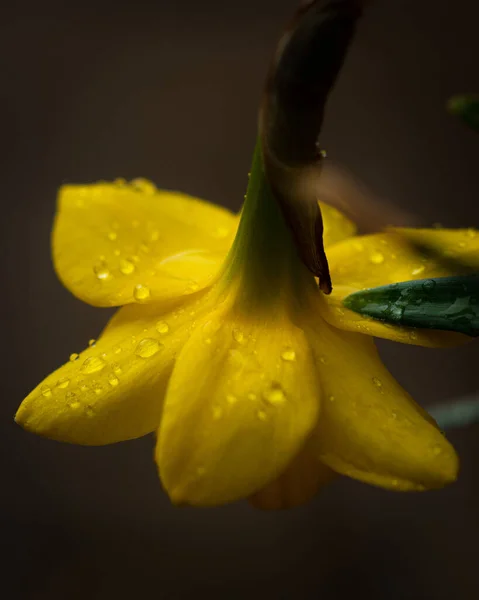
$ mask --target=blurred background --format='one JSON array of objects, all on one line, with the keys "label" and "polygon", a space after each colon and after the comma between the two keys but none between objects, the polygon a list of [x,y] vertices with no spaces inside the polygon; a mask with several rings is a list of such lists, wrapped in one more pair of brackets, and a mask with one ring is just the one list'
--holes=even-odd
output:
[{"label": "blurred background", "polygon": [[[448,434],[463,459],[460,480],[448,489],[417,495],[398,495],[346,480],[337,481],[306,507],[283,513],[260,513],[243,503],[211,510],[172,508],[160,487],[152,457],[153,437],[102,448],[72,447],[34,437],[13,424],[13,414],[24,396],[46,375],[99,333],[112,311],[91,308],[74,299],[57,281],[51,265],[49,242],[57,188],[64,182],[90,182],[100,179],[147,177],[166,188],[179,189],[237,210],[241,205],[255,136],[257,109],[267,65],[282,27],[296,5],[295,0],[239,0],[76,1],[24,0],[2,9],[0,43],[4,155],[2,161],[2,296],[1,491],[2,596],[9,599],[113,599],[134,598],[189,599],[204,594],[211,598],[294,599],[298,598],[439,599],[471,600],[478,598],[477,541],[479,534],[479,424]],[[445,103],[453,93],[479,92],[478,41],[479,4],[474,0],[378,0],[363,21],[328,110],[322,139],[329,156],[355,174],[377,195],[417,215],[421,225],[479,226],[479,138],[446,113]],[[425,406],[477,391],[478,342],[458,350],[426,350],[381,342],[383,358],[400,382]]]}]

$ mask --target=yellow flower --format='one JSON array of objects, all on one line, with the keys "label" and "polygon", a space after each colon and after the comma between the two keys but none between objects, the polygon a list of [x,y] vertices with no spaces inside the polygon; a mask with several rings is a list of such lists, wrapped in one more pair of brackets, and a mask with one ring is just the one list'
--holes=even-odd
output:
[{"label": "yellow flower", "polygon": [[249,497],[255,505],[271,509],[292,506],[308,500],[335,472],[393,490],[421,490],[440,487],[456,479],[457,455],[431,419],[398,384],[381,363],[370,335],[426,346],[450,345],[468,339],[458,334],[393,327],[354,314],[340,305],[343,296],[367,287],[442,274],[445,268],[432,259],[423,260],[409,240],[427,241],[443,250],[452,250],[477,263],[479,239],[466,231],[395,230],[356,238],[354,225],[334,208],[321,203],[325,227],[325,242],[334,288],[332,296],[322,295],[315,280],[299,259],[285,223],[263,177],[261,157],[257,149],[242,218],[226,210],[182,194],[160,191],[145,180],[62,187],[53,234],[53,258],[59,278],[77,297],[96,306],[122,306],[96,342],[45,379],[23,402],[15,418],[25,429],[56,440],[85,445],[109,444],[157,432],[156,459],[164,488],[174,503],[216,505]]}]

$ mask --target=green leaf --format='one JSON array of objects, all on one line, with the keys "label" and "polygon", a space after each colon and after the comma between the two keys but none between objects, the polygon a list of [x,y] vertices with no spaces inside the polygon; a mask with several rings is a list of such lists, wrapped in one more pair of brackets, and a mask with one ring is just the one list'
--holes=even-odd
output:
[{"label": "green leaf", "polygon": [[479,132],[479,95],[475,94],[476,95],[459,95],[450,99],[448,103],[448,109],[453,115],[457,116],[470,128],[476,132]]},{"label": "green leaf", "polygon": [[474,337],[479,335],[479,275],[448,277],[409,281],[369,289],[349,295],[342,303],[351,310],[387,323],[411,327],[461,332]]}]

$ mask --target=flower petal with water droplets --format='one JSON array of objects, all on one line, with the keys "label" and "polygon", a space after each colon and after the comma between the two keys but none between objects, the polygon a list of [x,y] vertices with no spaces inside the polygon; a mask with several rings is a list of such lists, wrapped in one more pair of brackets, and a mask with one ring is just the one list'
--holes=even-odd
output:
[{"label": "flower petal with water droplets", "polygon": [[[157,429],[161,416],[165,391],[177,355],[190,335],[193,327],[192,313],[201,313],[203,306],[201,297],[185,300],[160,315],[157,307],[131,305],[120,309],[112,319],[98,340],[73,360],[69,361],[49,376],[28,395],[17,412],[16,421],[27,430],[55,440],[85,445],[102,445],[139,437]],[[169,325],[168,334],[159,334],[156,327],[159,318]]]},{"label": "flower petal with water droplets", "polygon": [[214,277],[223,261],[235,235],[238,218],[227,210],[209,203],[179,193],[160,191],[146,181],[127,183],[122,181],[115,183],[100,183],[89,185],[66,185],[60,190],[57,214],[53,234],[53,254],[56,271],[63,283],[71,292],[84,301],[97,306],[117,306],[135,302],[155,302],[190,294],[208,285]]},{"label": "flower petal with water droplets", "polygon": [[[303,445],[316,422],[319,411],[319,386],[309,347],[302,331],[294,326],[286,317],[268,320],[258,319],[253,315],[237,317],[220,309],[198,327],[179,356],[169,384],[159,435],[156,454],[161,479],[173,502],[197,505],[217,505],[230,502],[250,495],[279,476]],[[295,349],[295,361],[287,361],[280,359],[283,348]]]},{"label": "flower petal with water droplets", "polygon": [[443,436],[430,416],[412,400],[382,364],[372,340],[365,336],[337,330],[323,322],[313,325],[308,334],[316,358],[322,386],[322,410],[318,425],[311,439],[311,444],[320,460],[337,472],[372,484],[394,490],[419,490],[441,487],[455,480],[458,467],[458,460],[453,448]]}]

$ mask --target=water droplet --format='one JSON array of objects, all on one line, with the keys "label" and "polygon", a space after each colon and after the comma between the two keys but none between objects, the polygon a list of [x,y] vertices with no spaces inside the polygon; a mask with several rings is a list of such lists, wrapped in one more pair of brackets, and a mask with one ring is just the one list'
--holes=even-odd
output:
[{"label": "water droplet", "polygon": [[325,149],[321,149],[320,151],[320,155],[323,159],[327,158],[328,154],[327,156],[327,151]]},{"label": "water droplet", "polygon": [[233,329],[233,332],[232,332],[234,340],[239,343],[242,344],[244,343],[245,339],[245,337],[242,331],[238,329]]},{"label": "water droplet", "polygon": [[143,302],[149,299],[150,297],[150,289],[146,286],[142,284],[137,284],[134,289],[134,293],[133,294],[135,299],[139,302]]},{"label": "water droplet", "polygon": [[156,340],[152,338],[143,338],[139,343],[135,351],[136,355],[142,358],[147,358],[151,357],[160,351],[162,345]]},{"label": "water droplet", "polygon": [[477,232],[475,229],[471,228],[469,228],[466,233],[469,238],[474,238],[475,236],[476,238]]},{"label": "water droplet", "polygon": [[412,270],[411,273],[414,276],[418,275],[424,272],[425,271],[425,267],[424,265],[420,265]]},{"label": "water droplet", "polygon": [[86,384],[84,380],[80,380],[79,382],[78,380],[78,385],[80,389],[80,390],[84,392],[88,390],[88,386]]},{"label": "water droplet", "polygon": [[428,280],[426,280],[422,285],[423,289],[427,291],[429,291],[435,288],[436,284],[436,283],[434,280],[430,279]]},{"label": "water droplet", "polygon": [[155,242],[158,241],[160,236],[158,231],[156,230],[155,230],[150,233],[150,240],[151,242]]},{"label": "water droplet", "polygon": [[398,415],[397,416],[397,412],[393,411],[391,413],[391,418],[395,420],[396,420]]},{"label": "water droplet", "polygon": [[103,391],[103,387],[100,383],[96,382],[92,382],[92,388],[96,395],[101,395]]},{"label": "water droplet", "polygon": [[195,281],[191,281],[188,285],[186,289],[186,292],[194,292],[198,290],[199,288],[199,284]]},{"label": "water droplet", "polygon": [[335,397],[334,395],[330,395],[328,398],[328,399],[330,402],[334,402],[335,401]]},{"label": "water droplet", "polygon": [[262,410],[258,410],[256,414],[257,414],[258,419],[262,421],[266,421],[267,419],[267,415],[266,411]]},{"label": "water droplet", "polygon": [[157,190],[156,185],[151,182],[142,178],[138,178],[131,181],[131,185],[139,192],[142,192],[149,195],[153,195]]},{"label": "water droplet", "polygon": [[204,340],[205,344],[210,345],[212,342],[211,338],[207,338]]},{"label": "water droplet", "polygon": [[119,346],[113,346],[112,349],[113,353],[116,354],[120,354],[122,352],[122,348]]},{"label": "water droplet", "polygon": [[129,260],[123,259],[122,259],[119,264],[120,272],[125,275],[129,275],[133,273],[135,271],[135,267],[134,263]]},{"label": "water droplet", "polygon": [[115,241],[117,238],[117,233],[113,231],[110,231],[107,236],[110,241]]},{"label": "water droplet", "polygon": [[57,382],[56,386],[61,389],[64,389],[68,387],[70,383],[70,380],[67,378],[62,378]]},{"label": "water droplet", "polygon": [[370,262],[374,264],[378,265],[383,263],[385,259],[384,260],[384,255],[380,252],[374,252],[370,257]]},{"label": "water droplet", "polygon": [[105,262],[104,261],[100,261],[94,265],[93,270],[96,277],[98,279],[102,281],[106,280],[110,278],[111,274]]},{"label": "water droplet", "polygon": [[273,382],[268,390],[263,393],[264,398],[269,404],[274,405],[278,405],[283,404],[286,400],[286,396],[280,384],[276,382]]},{"label": "water droplet", "polygon": [[150,252],[150,250],[147,244],[145,243],[141,243],[139,247],[140,251],[146,254]]},{"label": "water droplet", "polygon": [[417,340],[418,336],[417,332],[415,331],[411,331],[409,334],[410,339],[413,340]]},{"label": "water droplet", "polygon": [[164,321],[158,321],[156,324],[156,331],[161,334],[165,334],[168,333],[169,329],[169,325]]},{"label": "water droplet", "polygon": [[236,403],[237,401],[237,397],[232,394],[228,394],[226,398],[228,404],[232,405]]},{"label": "water droplet", "polygon": [[322,356],[321,355],[320,359],[319,359],[322,364],[327,364],[327,360],[326,357]]},{"label": "water droplet", "polygon": [[69,358],[70,361],[73,362],[74,362],[79,359],[79,354],[75,353],[72,353]]},{"label": "water droplet", "polygon": [[121,252],[120,249],[116,248],[113,252],[114,256],[120,256]]},{"label": "water droplet", "polygon": [[122,370],[120,366],[117,362],[112,362],[110,366],[114,373],[118,375],[122,373]]},{"label": "water droplet", "polygon": [[85,411],[88,417],[93,417],[95,413],[94,408],[91,404],[88,404]]},{"label": "water droplet", "polygon": [[46,385],[42,385],[40,389],[41,393],[44,397],[51,397],[52,395],[51,389],[50,386]]},{"label": "water droplet", "polygon": [[80,403],[77,398],[75,393],[70,391],[70,392],[66,393],[65,397],[67,402],[67,406],[72,409],[76,409],[80,407]]},{"label": "water droplet", "polygon": [[439,445],[434,445],[432,448],[432,453],[434,456],[438,456],[443,453],[441,452],[443,451],[441,446]]},{"label": "water droplet", "polygon": [[374,385],[378,388],[382,388],[382,384],[381,380],[374,376],[372,380]]},{"label": "water droplet", "polygon": [[213,418],[214,420],[218,420],[222,417],[223,413],[223,411],[222,407],[218,406],[217,406],[213,408]]},{"label": "water droplet", "polygon": [[466,242],[462,241],[460,242],[459,242],[458,246],[461,248],[465,248],[466,246]]},{"label": "water droplet", "polygon": [[396,479],[392,479],[394,480],[391,480],[391,485],[394,487],[398,487],[399,483],[400,482]]},{"label": "water droplet", "polygon": [[95,347],[96,345],[96,340],[94,339],[90,339],[88,342],[88,346],[91,347]]},{"label": "water droplet", "polygon": [[102,358],[98,357],[88,357],[84,362],[81,368],[81,371],[87,374],[89,374],[101,371],[106,365],[106,362]]},{"label": "water droplet", "polygon": [[249,394],[248,392],[247,398],[252,401],[256,400],[257,398],[256,394],[252,392],[250,392]]},{"label": "water droplet", "polygon": [[340,316],[344,316],[344,311],[341,307],[337,307],[336,310],[337,314]]},{"label": "water droplet", "polygon": [[296,359],[296,354],[294,350],[292,348],[288,347],[281,354],[282,361],[283,360],[289,362],[294,362]]},{"label": "water droplet", "polygon": [[119,384],[119,380],[114,373],[112,373],[108,376],[108,380],[109,384],[113,387],[115,387]]},{"label": "water droplet", "polygon": [[198,467],[196,470],[197,475],[201,477],[205,475],[206,472],[206,468],[202,467]]}]

